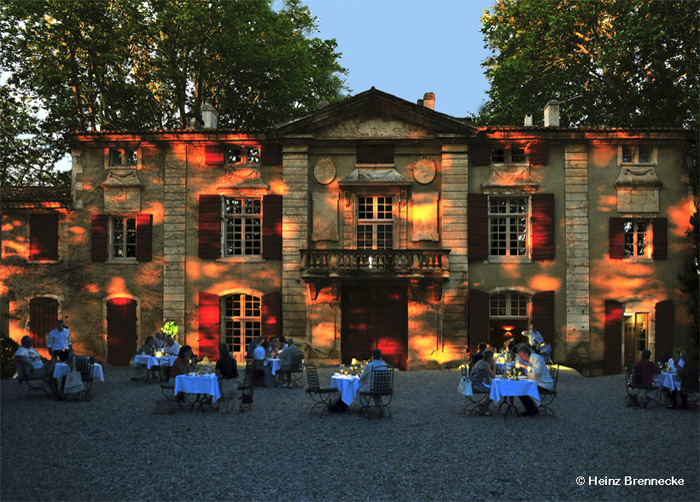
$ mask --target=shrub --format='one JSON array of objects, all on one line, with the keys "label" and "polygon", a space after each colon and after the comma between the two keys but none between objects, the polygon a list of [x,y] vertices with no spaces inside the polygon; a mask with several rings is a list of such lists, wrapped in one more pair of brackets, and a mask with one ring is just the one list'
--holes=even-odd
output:
[{"label": "shrub", "polygon": [[14,365],[14,355],[19,347],[19,344],[9,337],[3,337],[0,341],[0,367],[1,371],[0,378],[4,379],[13,377],[16,371]]}]

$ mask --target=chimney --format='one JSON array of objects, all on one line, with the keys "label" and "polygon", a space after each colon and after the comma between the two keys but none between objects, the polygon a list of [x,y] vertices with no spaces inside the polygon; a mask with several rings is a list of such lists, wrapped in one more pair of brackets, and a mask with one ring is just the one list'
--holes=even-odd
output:
[{"label": "chimney", "polygon": [[435,94],[431,92],[428,92],[424,94],[423,101],[423,106],[432,110],[434,110],[435,96]]},{"label": "chimney", "polygon": [[524,125],[525,127],[529,127],[533,125],[533,114],[531,113],[526,113],[524,119]]},{"label": "chimney", "polygon": [[555,100],[551,100],[546,104],[544,111],[544,127],[559,127],[559,106],[560,102]]},{"label": "chimney", "polygon": [[205,129],[217,129],[217,121],[218,115],[214,107],[210,104],[206,104],[201,108],[203,127]]}]

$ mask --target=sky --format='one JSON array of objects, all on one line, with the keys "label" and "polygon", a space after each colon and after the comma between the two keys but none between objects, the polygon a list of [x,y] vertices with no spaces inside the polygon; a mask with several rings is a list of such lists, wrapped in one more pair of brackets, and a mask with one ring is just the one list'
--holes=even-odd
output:
[{"label": "sky", "polygon": [[483,36],[479,31],[481,15],[494,4],[492,0],[301,0],[318,19],[319,37],[325,39],[336,39],[341,57],[340,64],[348,70],[347,84],[353,95],[373,87],[414,103],[427,92],[435,92],[435,110],[458,117],[476,114],[487,98],[488,85],[481,64],[490,52],[484,48]]}]

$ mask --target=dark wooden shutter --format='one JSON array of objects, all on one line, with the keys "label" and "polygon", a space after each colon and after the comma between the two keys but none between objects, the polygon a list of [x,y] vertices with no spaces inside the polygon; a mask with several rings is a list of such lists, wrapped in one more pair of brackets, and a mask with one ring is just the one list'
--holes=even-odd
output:
[{"label": "dark wooden shutter", "polygon": [[136,217],[136,231],[137,235],[136,248],[136,257],[138,262],[147,262],[152,260],[152,214],[138,214]]},{"label": "dark wooden shutter", "polygon": [[113,298],[107,302],[108,358],[108,364],[115,366],[128,366],[131,359],[137,349],[137,340],[136,325],[137,321],[136,312],[137,302],[133,298]]},{"label": "dark wooden shutter", "polygon": [[217,195],[200,195],[199,202],[199,233],[198,237],[199,251],[199,257],[203,259],[218,259],[221,255],[221,196]]},{"label": "dark wooden shutter", "polygon": [[218,359],[218,347],[220,340],[220,316],[219,297],[218,295],[205,292],[199,292],[199,358],[206,356],[211,359]]},{"label": "dark wooden shutter", "polygon": [[535,330],[539,331],[547,343],[552,344],[554,340],[555,336],[554,307],[554,291],[544,291],[533,295],[532,300],[532,323]]},{"label": "dark wooden shutter", "polygon": [[281,154],[281,145],[274,143],[266,143],[261,146],[261,153],[260,151],[262,165],[277,165],[281,164],[282,157]]},{"label": "dark wooden shutter", "polygon": [[277,260],[282,258],[282,195],[271,194],[263,197],[263,227],[262,258],[268,260]]},{"label": "dark wooden shutter", "polygon": [[57,317],[58,319],[58,301],[52,298],[40,297],[30,299],[30,331],[34,347],[39,348],[45,348],[47,344],[48,333],[55,328]]},{"label": "dark wooden shutter", "polygon": [[609,220],[609,253],[610,259],[624,259],[624,226],[625,218],[611,217]]},{"label": "dark wooden shutter", "polygon": [[667,218],[655,218],[652,220],[653,238],[653,243],[652,258],[655,260],[667,260],[667,242],[668,238],[667,223]]},{"label": "dark wooden shutter", "polygon": [[261,302],[262,328],[262,336],[268,339],[273,336],[281,336],[281,295],[277,292],[273,292],[263,295]]},{"label": "dark wooden shutter", "polygon": [[481,166],[490,165],[491,161],[491,146],[488,144],[477,144],[472,147],[472,164],[475,166]]},{"label": "dark wooden shutter", "polygon": [[91,247],[92,261],[99,262],[103,262],[107,260],[108,256],[108,216],[103,214],[92,214],[92,238]]},{"label": "dark wooden shutter", "polygon": [[359,164],[394,164],[394,145],[357,145],[356,150],[356,162]]},{"label": "dark wooden shutter", "polygon": [[205,148],[205,164],[212,166],[220,166],[224,165],[224,149],[223,145],[206,145]]},{"label": "dark wooden shutter", "polygon": [[468,345],[471,352],[475,352],[479,342],[489,340],[490,334],[490,324],[489,320],[490,316],[490,305],[488,293],[475,289],[469,289],[468,306],[469,315],[468,324],[469,328],[468,335]]},{"label": "dark wooden shutter", "polygon": [[30,260],[58,260],[58,214],[33,214],[30,218]]},{"label": "dark wooden shutter", "polygon": [[548,144],[544,141],[534,141],[529,144],[529,159],[531,165],[546,165],[548,162]]},{"label": "dark wooden shutter", "polygon": [[532,230],[533,234],[532,239],[532,260],[554,260],[554,194],[548,193],[532,194]]},{"label": "dark wooden shutter", "polygon": [[489,254],[488,229],[488,196],[484,194],[474,193],[468,193],[468,215],[468,259],[486,260]]},{"label": "dark wooden shutter", "polygon": [[655,314],[656,320],[654,334],[655,332],[655,359],[659,359],[667,354],[673,355],[672,353],[674,329],[674,308],[672,300],[666,300],[657,303],[655,307]]},{"label": "dark wooden shutter", "polygon": [[608,375],[621,373],[621,367],[622,329],[622,304],[613,300],[605,300],[605,306],[604,345],[604,374]]}]

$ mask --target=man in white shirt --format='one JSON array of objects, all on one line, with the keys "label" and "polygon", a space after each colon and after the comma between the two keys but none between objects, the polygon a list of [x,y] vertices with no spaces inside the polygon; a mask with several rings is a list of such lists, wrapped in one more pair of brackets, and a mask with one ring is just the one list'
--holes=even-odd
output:
[{"label": "man in white shirt", "polygon": [[25,379],[42,379],[47,381],[52,393],[54,399],[61,399],[58,394],[56,382],[53,376],[55,361],[50,361],[40,356],[40,355],[33,346],[33,342],[30,336],[24,336],[21,340],[21,345],[15,353],[15,361],[21,374]]},{"label": "man in white shirt", "polygon": [[58,319],[56,323],[56,328],[49,333],[47,344],[49,353],[53,358],[57,358],[61,361],[67,361],[72,345],[69,330],[63,326],[63,319]]},{"label": "man in white shirt", "polygon": [[165,341],[165,347],[163,350],[163,352],[170,355],[177,356],[180,350],[180,345],[170,336],[168,336]]},{"label": "man in white shirt", "polygon": [[[532,352],[529,346],[523,344],[518,351],[519,364],[526,367],[528,378],[537,382],[538,387],[547,390],[553,390],[554,382],[543,358],[537,354]],[[526,409],[522,416],[538,415],[539,411],[530,397],[521,395],[520,399]]]}]

